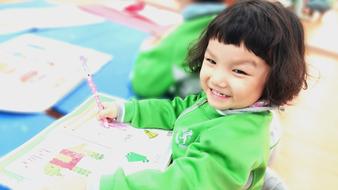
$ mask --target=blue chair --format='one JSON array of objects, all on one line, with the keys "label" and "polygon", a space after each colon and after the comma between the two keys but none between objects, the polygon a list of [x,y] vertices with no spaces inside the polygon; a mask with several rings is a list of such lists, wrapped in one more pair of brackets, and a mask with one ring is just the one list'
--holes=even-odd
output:
[{"label": "blue chair", "polygon": [[14,113],[0,112],[0,157],[3,156],[21,145],[30,139],[55,120],[49,116],[44,114],[22,114]]}]

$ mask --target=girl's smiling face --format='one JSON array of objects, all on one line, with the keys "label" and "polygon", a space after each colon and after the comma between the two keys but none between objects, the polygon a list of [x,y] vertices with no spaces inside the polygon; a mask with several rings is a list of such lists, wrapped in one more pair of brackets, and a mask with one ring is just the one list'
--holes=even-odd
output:
[{"label": "girl's smiling face", "polygon": [[243,43],[239,46],[221,43],[216,39],[211,39],[206,50],[200,73],[200,80],[202,89],[205,91],[209,104],[215,108],[220,110],[242,108],[250,106],[260,98],[262,94],[270,71],[270,67],[265,61],[248,50]]}]

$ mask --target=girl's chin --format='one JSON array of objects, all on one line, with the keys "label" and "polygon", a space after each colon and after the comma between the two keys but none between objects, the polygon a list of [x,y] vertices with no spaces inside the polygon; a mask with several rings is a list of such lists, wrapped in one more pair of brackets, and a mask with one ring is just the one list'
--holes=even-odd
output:
[{"label": "girl's chin", "polygon": [[216,109],[220,110],[224,110],[229,108],[228,107],[222,103],[218,101],[216,101],[212,99],[208,98],[208,101],[209,105],[210,105]]}]

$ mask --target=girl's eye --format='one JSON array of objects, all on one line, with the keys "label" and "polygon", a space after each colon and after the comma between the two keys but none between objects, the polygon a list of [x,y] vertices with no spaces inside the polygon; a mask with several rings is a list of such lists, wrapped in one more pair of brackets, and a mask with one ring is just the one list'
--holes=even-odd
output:
[{"label": "girl's eye", "polygon": [[212,63],[210,64],[215,64],[217,63],[213,60],[209,58],[205,58],[207,62]]},{"label": "girl's eye", "polygon": [[237,69],[233,69],[233,72],[237,73],[235,74],[248,75],[247,73],[241,70]]}]

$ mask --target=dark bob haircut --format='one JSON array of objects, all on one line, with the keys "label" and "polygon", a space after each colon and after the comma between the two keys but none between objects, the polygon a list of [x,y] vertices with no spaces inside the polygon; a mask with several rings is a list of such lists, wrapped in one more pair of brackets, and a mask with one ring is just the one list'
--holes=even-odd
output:
[{"label": "dark bob haircut", "polygon": [[286,104],[296,96],[298,95],[302,87],[307,88],[306,78],[307,74],[304,56],[305,51],[303,26],[297,16],[278,2],[270,2],[263,0],[246,0],[237,2],[220,13],[208,26],[201,36],[198,42],[189,50],[187,62],[191,71],[196,73],[200,71],[206,50],[210,39],[216,39],[220,42],[226,44],[232,44],[238,46],[243,43],[247,49],[264,60],[270,67],[270,71],[261,99],[269,102],[270,104],[280,106]]}]

